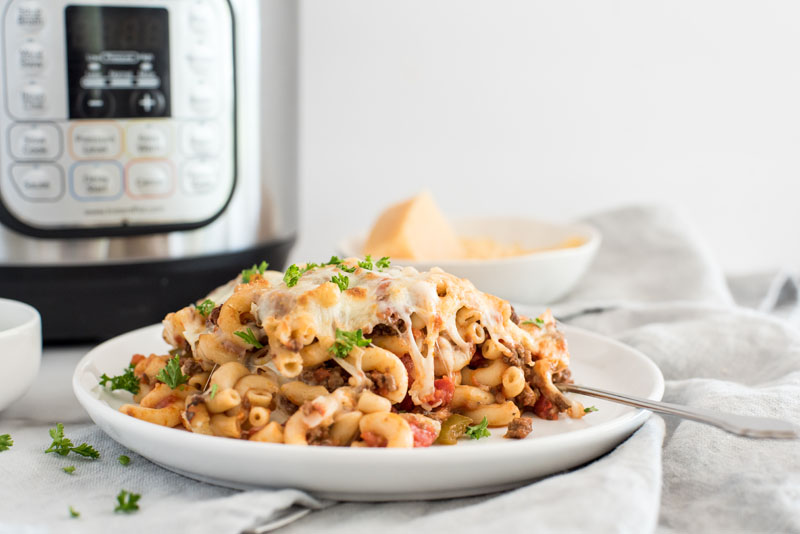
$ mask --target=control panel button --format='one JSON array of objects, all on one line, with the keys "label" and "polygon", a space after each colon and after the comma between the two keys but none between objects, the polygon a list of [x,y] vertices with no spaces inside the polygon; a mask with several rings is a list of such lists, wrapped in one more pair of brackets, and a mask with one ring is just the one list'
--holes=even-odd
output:
[{"label": "control panel button", "polygon": [[214,23],[214,14],[211,7],[206,2],[195,2],[189,9],[189,18],[188,16],[189,28],[199,36],[204,37],[210,33]]},{"label": "control panel button", "polygon": [[219,173],[217,165],[212,161],[195,160],[187,162],[183,168],[182,177],[182,184],[185,191],[190,194],[205,194],[211,192],[217,185]]},{"label": "control panel button", "polygon": [[45,111],[47,102],[46,96],[46,92],[43,86],[36,82],[30,82],[22,87],[20,94],[22,109],[24,112],[32,115],[36,115]]},{"label": "control panel button", "polygon": [[29,74],[40,73],[44,68],[44,48],[39,42],[33,41],[27,41],[21,45],[18,52],[19,66],[22,71]]},{"label": "control panel button", "polygon": [[121,130],[116,126],[108,124],[87,124],[75,126],[72,131],[71,137],[72,151],[76,159],[110,159],[118,156],[122,149],[121,140]]},{"label": "control panel button", "polygon": [[187,124],[183,129],[183,149],[188,154],[198,156],[209,156],[214,154],[219,151],[217,129],[210,123],[208,124]]},{"label": "control panel button", "polygon": [[166,99],[163,93],[158,90],[146,90],[144,91],[136,91],[131,94],[130,103],[131,108],[135,116],[140,117],[158,117],[163,115],[166,108]]},{"label": "control panel button", "polygon": [[188,53],[187,60],[189,65],[194,73],[201,76],[205,76],[212,72],[215,58],[213,50],[208,47],[202,46],[198,46]]},{"label": "control panel button", "polygon": [[35,124],[15,124],[10,130],[9,136],[11,153],[14,158],[24,160],[51,160],[57,158],[61,151],[61,132],[55,125],[49,124],[33,123]]},{"label": "control panel button", "polygon": [[129,126],[126,137],[128,146],[128,151],[135,157],[162,157],[167,155],[169,151],[169,136],[166,124],[162,124],[147,122],[145,123],[136,123]]},{"label": "control panel button", "polygon": [[78,96],[78,108],[83,118],[102,118],[109,117],[113,114],[115,106],[115,100],[112,94],[107,91],[95,89],[80,92]]},{"label": "control panel button", "polygon": [[55,165],[47,164],[18,164],[13,166],[11,170],[12,180],[18,192],[24,199],[29,201],[50,202],[58,200],[64,192],[64,182],[61,169]]},{"label": "control panel button", "polygon": [[170,195],[174,188],[174,179],[171,166],[167,161],[161,162],[134,162],[129,165],[127,173],[127,184],[130,195],[136,197],[161,197]]},{"label": "control panel button", "polygon": [[216,93],[210,85],[206,84],[198,84],[192,91],[189,98],[191,108],[200,116],[207,117],[215,115],[217,110],[217,97]]},{"label": "control panel button", "polygon": [[121,195],[123,186],[122,168],[117,164],[108,162],[97,163],[79,163],[73,168],[71,176],[71,189],[75,197],[80,200],[84,199],[91,200],[109,199]]},{"label": "control panel button", "polygon": [[43,28],[45,23],[44,8],[41,1],[31,0],[27,0],[19,3],[16,9],[15,18],[16,25],[26,31],[31,32],[38,32]]}]

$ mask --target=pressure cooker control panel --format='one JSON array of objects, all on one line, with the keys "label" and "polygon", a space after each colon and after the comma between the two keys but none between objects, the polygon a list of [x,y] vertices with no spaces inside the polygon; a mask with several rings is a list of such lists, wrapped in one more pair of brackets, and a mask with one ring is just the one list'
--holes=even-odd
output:
[{"label": "pressure cooker control panel", "polygon": [[228,0],[174,0],[157,2],[136,0],[0,0],[2,19],[0,90],[3,102],[0,108],[0,221],[22,232],[43,236],[89,236],[130,234],[196,227],[210,222],[225,209],[235,186],[235,98],[232,12]]}]

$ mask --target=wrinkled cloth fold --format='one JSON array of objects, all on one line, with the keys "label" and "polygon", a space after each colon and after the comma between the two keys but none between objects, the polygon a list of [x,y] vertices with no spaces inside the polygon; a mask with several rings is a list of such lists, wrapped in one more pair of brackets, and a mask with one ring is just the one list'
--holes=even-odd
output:
[{"label": "wrinkled cloth fold", "polygon": [[[0,415],[0,434],[11,433],[16,441],[12,450],[0,453],[0,494],[0,533],[137,532],[144,530],[236,533],[269,520],[276,512],[298,503],[316,510],[279,532],[495,532],[661,532],[800,532],[800,441],[744,439],[698,423],[653,416],[621,446],[590,464],[498,494],[440,501],[379,503],[337,503],[321,500],[295,490],[241,492],[198,482],[167,471],[124,449],[92,425],[73,417],[66,431],[75,442],[90,441],[105,454],[102,463],[41,454],[48,443],[48,405],[43,403],[39,412],[28,418],[18,409]],[[666,208],[649,206],[620,209],[595,215],[586,220],[602,231],[604,241],[594,265],[569,297],[551,307],[559,319],[622,341],[646,354],[661,368],[666,380],[665,400],[721,411],[776,417],[800,424],[800,312],[797,275],[787,271],[728,279],[686,217]],[[141,512],[129,515],[114,514],[115,496],[122,488],[142,493]],[[126,468],[115,461],[120,453],[133,459]],[[69,505],[82,512],[79,519],[69,519]],[[61,467],[75,464],[75,474],[62,473]]]}]

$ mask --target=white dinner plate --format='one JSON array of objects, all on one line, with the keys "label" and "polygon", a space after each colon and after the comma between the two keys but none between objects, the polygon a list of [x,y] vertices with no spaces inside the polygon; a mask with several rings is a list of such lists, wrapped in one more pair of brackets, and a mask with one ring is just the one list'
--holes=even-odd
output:
[{"label": "white dinner plate", "polygon": [[[100,374],[119,375],[135,353],[165,353],[169,348],[161,338],[162,325],[151,325],[114,338],[94,348],[79,362],[73,377],[73,388],[78,399],[95,423],[117,442],[168,469],[192,478],[234,488],[299,488],[320,496],[340,500],[366,500],[373,501],[435,499],[487,493],[520,485],[533,479],[582,465],[610,451],[644,423],[651,412],[586,397],[577,396],[585,405],[599,408],[578,421],[566,418],[548,422],[534,417],[533,432],[524,440],[503,439],[504,429],[492,429],[492,437],[478,440],[461,439],[456,446],[437,446],[421,449],[384,449],[289,446],[194,434],[141,421],[118,412],[119,406],[132,400],[130,393],[118,391],[111,393],[98,385]],[[657,400],[661,399],[664,387],[663,377],[657,366],[640,352],[608,338],[572,327],[565,327],[571,358],[572,375],[574,382]]]}]

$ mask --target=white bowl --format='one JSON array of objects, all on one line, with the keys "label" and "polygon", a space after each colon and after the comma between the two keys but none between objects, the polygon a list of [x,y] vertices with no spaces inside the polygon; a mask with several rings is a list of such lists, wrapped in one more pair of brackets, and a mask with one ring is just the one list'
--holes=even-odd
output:
[{"label": "white bowl", "polygon": [[[392,259],[393,265],[410,265],[421,271],[437,266],[450,273],[470,280],[478,289],[513,302],[533,304],[547,304],[555,301],[566,295],[576,284],[586,271],[598,250],[601,240],[600,232],[588,225],[576,223],[551,223],[528,218],[512,217],[463,218],[452,223],[458,236],[477,238],[489,238],[500,243],[515,243],[526,249],[550,249],[518,256],[495,259],[473,259],[426,261]],[[354,256],[361,257],[365,240],[363,236],[345,240],[339,244],[339,253],[346,257]],[[575,247],[551,249],[573,238],[581,239],[584,243]]]},{"label": "white bowl", "polygon": [[38,311],[29,305],[13,300],[0,298],[0,370],[0,411],[6,408],[13,402],[25,394],[37,376],[40,366],[42,350],[41,321]]}]

